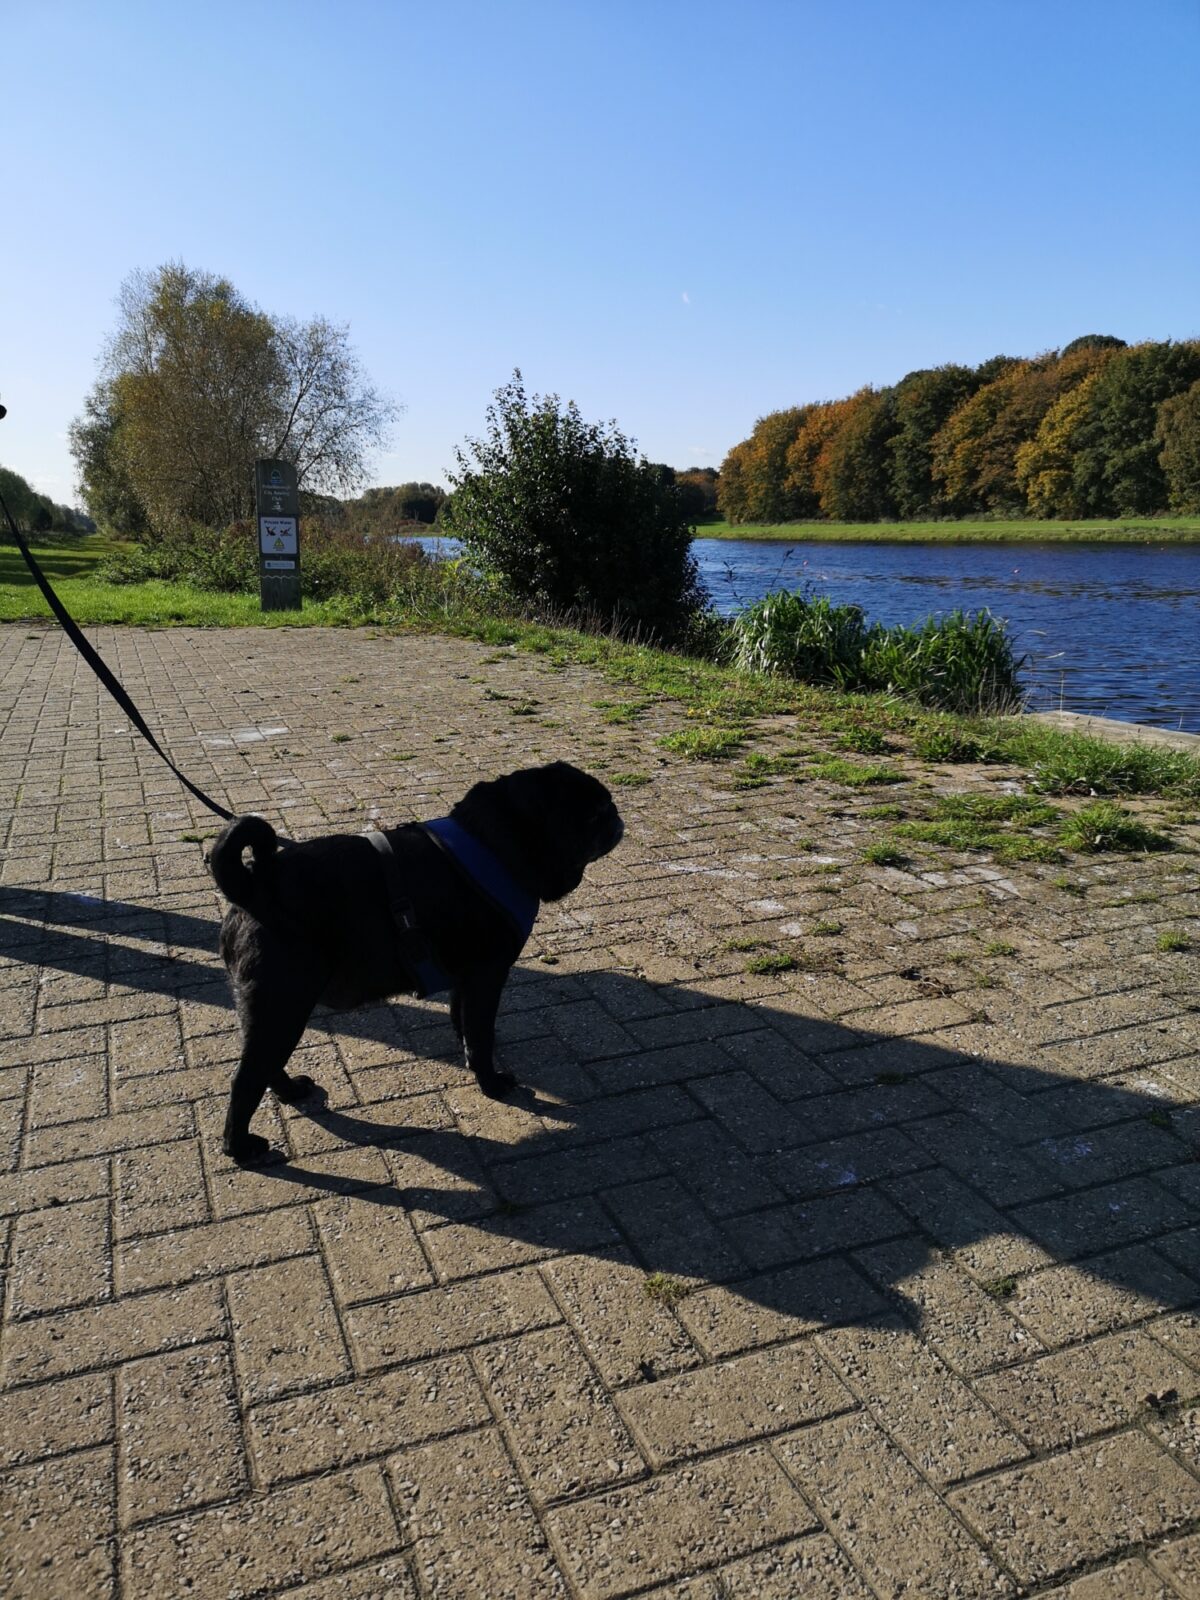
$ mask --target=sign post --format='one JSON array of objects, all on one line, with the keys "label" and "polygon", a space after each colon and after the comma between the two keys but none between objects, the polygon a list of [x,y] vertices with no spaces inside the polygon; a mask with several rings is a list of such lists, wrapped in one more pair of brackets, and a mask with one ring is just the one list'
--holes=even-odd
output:
[{"label": "sign post", "polygon": [[294,465],[284,461],[258,460],[255,466],[255,481],[261,606],[263,610],[301,610],[298,489]]}]

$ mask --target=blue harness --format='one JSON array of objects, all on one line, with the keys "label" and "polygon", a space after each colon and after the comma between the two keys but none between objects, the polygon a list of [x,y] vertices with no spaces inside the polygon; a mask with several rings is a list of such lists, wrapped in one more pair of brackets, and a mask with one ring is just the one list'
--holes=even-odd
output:
[{"label": "blue harness", "polygon": [[[459,873],[505,918],[523,947],[533,927],[539,907],[539,900],[519,886],[493,852],[449,816],[417,825],[443,851]],[[400,937],[402,958],[417,980],[419,996],[423,998],[450,989],[453,981],[431,954],[428,941],[417,925],[413,905],[406,894],[391,844],[381,832],[369,831],[364,835],[380,854],[387,882],[389,906]]]}]

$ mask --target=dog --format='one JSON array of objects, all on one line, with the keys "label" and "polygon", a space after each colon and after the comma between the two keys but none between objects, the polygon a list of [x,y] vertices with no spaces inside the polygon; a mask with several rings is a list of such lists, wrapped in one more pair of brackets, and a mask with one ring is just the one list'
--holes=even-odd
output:
[{"label": "dog", "polygon": [[501,995],[542,901],[558,901],[578,886],[588,865],[609,853],[622,840],[623,822],[605,785],[564,761],[475,784],[447,817],[363,835],[332,835],[298,843],[284,842],[261,816],[239,816],[224,828],[211,851],[209,866],[217,885],[231,905],[220,930],[220,952],[229,973],[243,1046],[230,1093],[223,1143],[225,1153],[244,1166],[276,1158],[269,1142],[248,1127],[268,1087],[284,1103],[300,1102],[317,1091],[313,1079],[284,1070],[318,1001],[341,1010],[404,992],[421,996],[449,989],[451,1020],[480,1089],[501,1099],[517,1085],[515,1076],[498,1068],[494,1058],[495,1023]]}]

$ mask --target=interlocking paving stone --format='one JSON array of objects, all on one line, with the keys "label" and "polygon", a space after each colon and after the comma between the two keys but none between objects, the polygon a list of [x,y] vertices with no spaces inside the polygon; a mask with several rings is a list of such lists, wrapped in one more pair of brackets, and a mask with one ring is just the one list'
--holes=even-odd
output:
[{"label": "interlocking paving stone", "polygon": [[418,1600],[418,1591],[407,1561],[404,1557],[394,1557],[298,1587],[276,1592],[279,1600]]},{"label": "interlocking paving stone", "polygon": [[114,1413],[111,1375],[99,1373],[0,1393],[0,1470],[83,1447],[111,1442],[114,1435]]},{"label": "interlocking paving stone", "polygon": [[113,1467],[111,1450],[97,1448],[15,1469],[0,1478],[0,1594],[37,1600],[74,1600],[80,1596],[106,1596],[113,1593]]},{"label": "interlocking paving stone", "polygon": [[[291,1595],[298,1600],[641,1596],[698,1600],[1003,1595],[1019,1580],[1048,1600],[1159,1600],[1199,1590],[1197,1387],[1200,1383],[1200,1030],[1187,960],[1154,952],[1154,931],[1200,918],[1200,874],[1188,852],[1072,864],[1084,897],[1054,888],[1059,869],[928,853],[907,873],[862,864],[862,848],[885,833],[865,798],[823,780],[733,792],[728,768],[669,757],[656,742],[687,720],[673,701],[654,701],[630,726],[607,725],[595,703],[630,697],[588,669],[458,640],[318,630],[94,630],[97,641],[191,774],[235,808],[259,810],[295,838],[444,813],[475,779],[553,756],[652,780],[617,792],[627,837],[566,902],[545,908],[501,1006],[500,1055],[528,1087],[506,1104],[480,1095],[438,999],[317,1014],[293,1061],[324,1087],[324,1102],[281,1108],[269,1095],[254,1123],[288,1160],[240,1170],[219,1149],[238,1032],[215,942],[223,907],[202,860],[215,826],[117,716],[57,630],[0,628],[0,1138],[0,1490],[7,1494],[0,1587],[7,1596]],[[831,956],[829,971],[749,975],[739,937]],[[1022,773],[964,766],[927,773],[935,791],[983,792]],[[796,741],[793,719],[763,719],[754,735],[768,751]],[[836,913],[842,933],[817,941],[813,924]],[[354,738],[331,747],[331,715]],[[980,953],[1002,936],[1015,956]]]},{"label": "interlocking paving stone", "polygon": [[811,1343],[777,1346],[726,1362],[640,1386],[618,1396],[618,1408],[648,1452],[652,1466],[660,1468],[678,1460],[740,1444],[853,1408],[855,1399]]},{"label": "interlocking paving stone", "polygon": [[1045,1581],[1125,1546],[1163,1537],[1196,1517],[1198,1482],[1140,1433],[1128,1432],[1077,1446],[1067,1453],[1013,1469],[951,1493],[950,1501],[999,1553],[1024,1582]]},{"label": "interlocking paving stone", "polygon": [[852,1392],[865,1403],[890,1436],[928,1479],[942,1485],[1023,1458],[1026,1452],[1014,1435],[993,1415],[970,1386],[951,1372],[934,1352],[897,1319],[888,1317],[861,1325],[845,1326],[818,1336],[816,1343],[826,1352]]},{"label": "interlocking paving stone", "polygon": [[486,1346],[475,1354],[475,1363],[509,1439],[512,1451],[537,1501],[544,1503],[643,1475],[644,1467],[612,1402],[569,1331],[562,1327],[537,1331]]},{"label": "interlocking paving stone", "polygon": [[870,1417],[858,1414],[826,1422],[781,1441],[778,1453],[796,1482],[838,1529],[843,1550],[878,1593],[953,1594],[970,1597],[1012,1593],[1012,1584]]},{"label": "interlocking paving stone", "polygon": [[1200,1376],[1140,1330],[1110,1336],[979,1379],[977,1385],[980,1394],[1034,1449],[1047,1450],[1150,1414],[1148,1398],[1172,1391],[1181,1399],[1200,1393]]},{"label": "interlocking paving stone", "polygon": [[562,1315],[537,1271],[529,1268],[490,1275],[481,1279],[402,1296],[386,1302],[352,1307],[344,1318],[357,1369],[367,1372],[404,1362],[425,1359],[442,1352],[466,1348],[489,1339],[507,1336],[560,1321]]},{"label": "interlocking paving stone", "polygon": [[5,1385],[70,1374],[208,1340],[223,1332],[224,1312],[218,1288],[207,1283],[80,1308],[10,1325],[5,1332],[2,1372]]},{"label": "interlocking paving stone", "polygon": [[919,1326],[921,1337],[958,1371],[972,1374],[1017,1361],[1043,1349],[1038,1339],[1004,1309],[1005,1303],[986,1292],[952,1261],[930,1251],[927,1241],[909,1238],[854,1253],[855,1263],[887,1293],[893,1294]]},{"label": "interlocking paving stone", "polygon": [[312,1207],[323,1253],[337,1300],[343,1305],[430,1285],[434,1278],[412,1227],[399,1206],[379,1204],[370,1190],[355,1196],[333,1196]]},{"label": "interlocking paving stone", "polygon": [[700,1357],[672,1309],[647,1292],[647,1273],[634,1262],[630,1252],[617,1248],[610,1257],[574,1256],[559,1258],[544,1265],[543,1276],[552,1289],[587,1354],[607,1384],[614,1388],[697,1365]]},{"label": "interlocking paving stone", "polygon": [[823,1533],[788,1542],[722,1567],[717,1572],[698,1575],[646,1593],[645,1600],[729,1600],[730,1596],[754,1596],[756,1600],[865,1600],[874,1600],[871,1592],[852,1569],[832,1539]]},{"label": "interlocking paving stone", "polygon": [[486,1595],[501,1600],[548,1600],[568,1593],[544,1534],[527,1504],[518,1479],[494,1428],[429,1444],[394,1456],[388,1467],[400,1530],[413,1547],[412,1559],[426,1593],[436,1596]]},{"label": "interlocking paving stone", "polygon": [[1177,1541],[1169,1542],[1152,1552],[1149,1559],[1153,1570],[1170,1581],[1179,1595],[1188,1596],[1200,1592],[1200,1533]]},{"label": "interlocking paving stone", "polygon": [[193,1593],[228,1596],[230,1600],[245,1600],[279,1586],[293,1585],[390,1551],[400,1543],[380,1469],[369,1467],[317,1479],[138,1529],[124,1540],[123,1594],[133,1600],[160,1600],[161,1596]]},{"label": "interlocking paving stone", "polygon": [[240,1386],[250,1401],[267,1399],[289,1391],[333,1380],[349,1372],[349,1362],[321,1257],[310,1254],[230,1276],[227,1289]]},{"label": "interlocking paving stone", "polygon": [[699,1462],[549,1513],[546,1520],[555,1548],[585,1600],[612,1600],[653,1583],[662,1583],[817,1528],[813,1514],[769,1453],[757,1446],[708,1461]]},{"label": "interlocking paving stone", "polygon": [[109,1204],[99,1199],[32,1212],[17,1218],[14,1230],[12,1267],[9,1276],[6,1316],[19,1318],[105,1299],[110,1291],[111,1263],[108,1245]]},{"label": "interlocking paving stone", "polygon": [[1160,1581],[1141,1560],[1122,1561],[1115,1566],[1080,1578],[1068,1584],[1044,1592],[1044,1600],[1176,1600],[1175,1594]]},{"label": "interlocking paving stone", "polygon": [[118,1292],[125,1293],[161,1287],[311,1253],[316,1243],[312,1222],[306,1211],[284,1210],[232,1219],[120,1243],[116,1249],[115,1270]]},{"label": "interlocking paving stone", "polygon": [[221,1342],[124,1364],[117,1372],[119,1499],[122,1524],[127,1525],[232,1497],[245,1488],[247,1479],[236,1395],[226,1343]]},{"label": "interlocking paving stone", "polygon": [[455,1356],[257,1406],[249,1412],[247,1428],[251,1451],[262,1480],[271,1483],[349,1465],[360,1459],[489,1422],[491,1417],[466,1357]]}]

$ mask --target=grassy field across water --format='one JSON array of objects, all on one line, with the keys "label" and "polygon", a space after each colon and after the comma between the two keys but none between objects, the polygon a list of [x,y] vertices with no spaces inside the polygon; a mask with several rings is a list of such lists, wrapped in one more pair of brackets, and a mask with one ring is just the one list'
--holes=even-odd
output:
[{"label": "grassy field across water", "polygon": [[1165,517],[1070,521],[1027,520],[848,523],[812,522],[731,525],[725,522],[702,523],[695,531],[698,539],[778,541],[796,544],[814,542],[960,543],[1141,543],[1154,544],[1200,542],[1200,517]]}]

